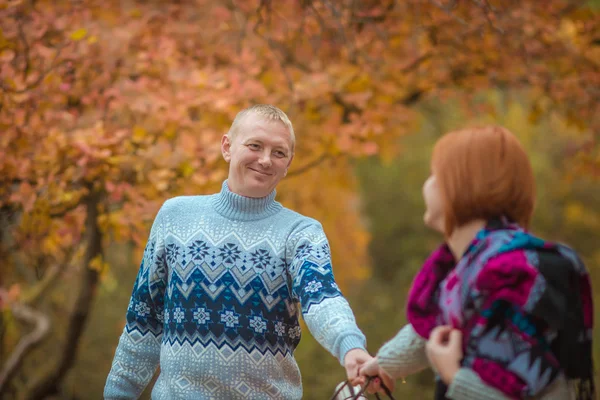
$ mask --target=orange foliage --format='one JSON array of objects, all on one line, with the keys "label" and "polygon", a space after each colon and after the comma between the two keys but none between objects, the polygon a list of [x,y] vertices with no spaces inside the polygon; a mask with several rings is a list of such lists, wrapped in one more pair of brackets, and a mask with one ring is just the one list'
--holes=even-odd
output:
[{"label": "orange foliage", "polygon": [[60,263],[81,240],[85,199],[93,195],[101,199],[98,221],[106,240],[133,241],[142,247],[148,222],[166,197],[215,191],[225,175],[219,152],[219,140],[238,110],[254,102],[272,103],[288,111],[298,133],[298,153],[289,178],[281,185],[280,196],[285,204],[322,220],[331,240],[340,281],[346,282],[367,277],[365,250],[368,237],[361,222],[352,177],[351,159],[376,154],[390,159],[396,152],[394,139],[410,130],[413,119],[412,105],[425,96],[441,96],[458,91],[468,95],[487,87],[527,87],[538,97],[532,114],[558,108],[588,132],[600,132],[599,102],[600,72],[599,21],[596,13],[562,0],[506,2],[496,1],[276,1],[206,0],[144,3],[112,1],[46,2],[0,2],[0,209],[10,216],[12,244],[3,242],[3,251],[30,266],[48,258]]}]

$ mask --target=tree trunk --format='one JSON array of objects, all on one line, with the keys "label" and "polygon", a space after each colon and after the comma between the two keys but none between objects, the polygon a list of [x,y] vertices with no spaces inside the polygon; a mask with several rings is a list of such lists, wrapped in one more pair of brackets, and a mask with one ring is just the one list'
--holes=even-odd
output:
[{"label": "tree trunk", "polygon": [[96,257],[102,255],[102,233],[98,224],[98,207],[100,195],[92,192],[86,200],[87,211],[85,228],[87,235],[87,241],[79,292],[75,301],[74,308],[69,318],[67,332],[63,347],[56,368],[54,368],[31,385],[26,399],[38,400],[58,393],[60,385],[76,359],[78,345],[85,327],[95,294],[98,280],[98,271],[89,267],[91,261]]}]

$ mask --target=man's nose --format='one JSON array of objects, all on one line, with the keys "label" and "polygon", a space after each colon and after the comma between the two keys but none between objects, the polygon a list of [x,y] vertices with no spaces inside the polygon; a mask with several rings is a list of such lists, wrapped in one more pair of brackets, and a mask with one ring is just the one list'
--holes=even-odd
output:
[{"label": "man's nose", "polygon": [[260,165],[266,168],[271,166],[272,162],[271,161],[271,157],[269,152],[264,152],[258,160]]}]

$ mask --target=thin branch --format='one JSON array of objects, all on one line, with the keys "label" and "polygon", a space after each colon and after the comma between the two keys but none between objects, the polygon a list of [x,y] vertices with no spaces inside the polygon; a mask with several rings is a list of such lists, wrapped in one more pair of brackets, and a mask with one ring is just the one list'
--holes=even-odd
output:
[{"label": "thin branch", "polygon": [[407,106],[413,105],[419,101],[425,93],[425,90],[417,89],[401,99],[400,101],[396,102],[404,105]]},{"label": "thin branch", "polygon": [[424,54],[415,58],[404,65],[400,68],[400,71],[404,73],[408,73],[417,68],[425,61],[429,59],[433,56],[431,52],[428,52]]},{"label": "thin branch", "polygon": [[26,92],[36,87],[45,79],[47,75],[55,69],[62,65],[74,61],[70,59],[66,59],[54,64],[60,55],[63,47],[59,47],[55,56],[50,67],[41,73],[35,81],[21,89],[13,89],[6,86],[0,83],[0,89],[6,93],[15,94],[21,94]]},{"label": "thin branch", "polygon": [[[320,32],[319,33],[322,38],[323,34],[326,25],[323,18],[318,11],[312,2],[310,2],[309,5],[310,8],[317,18],[319,25]],[[315,46],[314,41],[310,39],[310,42],[314,52],[318,54],[318,50],[319,51],[321,46],[321,42],[320,39],[317,43],[317,46]]]},{"label": "thin branch", "polygon": [[295,86],[292,78],[286,68],[286,65],[291,64],[308,73],[311,69],[296,60],[293,54],[282,46],[278,46],[279,43],[273,40],[270,36],[266,36],[259,32],[258,28],[264,21],[261,11],[265,6],[269,15],[271,11],[270,4],[270,0],[261,0],[260,6],[257,10],[258,20],[253,29],[253,33],[265,41],[269,49],[275,58],[283,74],[290,92],[295,93]]},{"label": "thin branch", "polygon": [[[264,22],[264,17],[263,19],[262,12],[263,8],[266,8],[268,17],[270,14],[271,7],[271,3],[270,0],[261,0],[259,6],[256,11],[256,14],[258,18],[258,20],[253,29],[253,30],[256,34],[258,31],[259,26]],[[267,25],[270,25],[270,17],[269,17],[269,21],[267,21]]]},{"label": "thin branch", "polygon": [[442,4],[436,0],[430,0],[430,3],[443,10],[449,13],[457,7],[458,0],[453,0],[449,1],[447,5]]},{"label": "thin branch", "polygon": [[432,0],[432,4],[433,3],[437,6],[447,11],[449,11],[454,10],[457,6],[458,0],[451,0],[445,5],[442,4],[434,0]]},{"label": "thin branch", "polygon": [[[237,54],[241,54],[242,49],[243,47],[243,43],[247,35],[247,31],[248,19],[243,16],[243,13],[237,11],[238,7],[234,0],[228,0],[229,10],[234,14],[236,22],[238,23],[239,31],[239,37],[236,46],[236,50]],[[244,19],[242,23],[240,23],[240,19]]]},{"label": "thin branch", "polygon": [[65,216],[65,215],[81,206],[81,198],[79,198],[78,200],[69,205],[63,206],[62,208],[53,210],[48,213],[48,215],[52,218],[60,218]]},{"label": "thin branch", "polygon": [[287,177],[291,177],[299,175],[321,164],[325,161],[333,157],[332,156],[332,155],[328,153],[323,153],[321,156],[305,165],[287,174]]},{"label": "thin branch", "polygon": [[358,5],[358,1],[356,0],[352,0],[350,8],[351,10],[350,17],[350,21],[353,21],[355,17],[356,13],[356,10]]},{"label": "thin branch", "polygon": [[[81,205],[81,196],[68,204],[57,206],[49,211],[48,215],[52,218],[59,218],[63,217],[70,212],[74,210]],[[11,185],[12,186],[19,185],[22,183],[28,183],[30,186],[35,187],[37,186],[37,181],[33,180],[17,178],[12,179],[0,180],[1,184],[7,186]],[[76,185],[72,185],[71,188],[74,189],[80,189]],[[37,196],[41,198],[42,193],[38,192]],[[62,173],[61,169],[58,174]]]},{"label": "thin branch", "polygon": [[333,93],[333,99],[335,103],[342,107],[343,111],[342,118],[342,123],[350,123],[350,115],[353,113],[360,114],[361,111],[356,105],[347,103],[342,97],[340,93]]},{"label": "thin branch", "polygon": [[354,64],[356,63],[356,56],[357,50],[355,44],[351,42],[348,38],[344,29],[344,27],[340,21],[342,20],[342,15],[332,3],[327,0],[323,0],[323,2],[330,10],[338,27],[338,30],[341,36],[343,43],[347,46],[348,50],[349,61]]},{"label": "thin branch", "polygon": [[490,16],[490,13],[493,14],[497,15],[496,9],[491,5],[489,4],[487,0],[471,0],[475,3],[481,7],[483,11],[483,13],[487,21],[491,28],[497,31],[498,33],[503,34],[506,32],[501,28],[495,25]]},{"label": "thin branch", "polygon": [[[21,302],[25,305],[29,305],[39,300],[58,278],[66,268],[64,268],[59,264],[53,264],[50,268],[44,275],[41,281],[26,292],[22,294],[21,298]],[[74,253],[74,249],[68,258],[70,259]],[[69,262],[66,263],[68,266]]]},{"label": "thin branch", "polygon": [[302,38],[306,35],[305,31],[305,27],[306,23],[307,13],[303,10],[300,22],[300,26],[296,31],[296,36],[295,34],[292,40],[292,48],[297,48],[300,40]]},{"label": "thin branch", "polygon": [[259,34],[257,34],[261,37],[267,42],[269,48],[277,61],[280,68],[286,80],[288,87],[292,93],[295,91],[294,83],[285,66],[283,60],[277,52],[274,45],[276,43],[269,37],[265,37]]},{"label": "thin branch", "polygon": [[438,1],[434,0],[429,0],[431,4],[432,4],[442,10],[448,15],[458,22],[463,25],[468,25],[466,21],[459,17],[455,15],[452,11],[456,5],[456,1],[452,1],[449,6],[445,6],[439,3]]},{"label": "thin branch", "polygon": [[0,371],[0,394],[3,393],[7,383],[17,371],[25,356],[29,351],[49,333],[50,327],[50,320],[48,316],[24,304],[17,303],[12,305],[11,310],[14,317],[22,321],[35,325],[34,330],[30,333],[21,338],[21,339]]},{"label": "thin branch", "polygon": [[369,23],[371,22],[380,23],[385,21],[395,7],[396,5],[396,0],[392,0],[380,14],[368,16],[357,16],[354,12],[355,7],[353,2],[351,21],[361,23]]},{"label": "thin branch", "polygon": [[28,74],[30,67],[30,51],[29,47],[23,27],[23,18],[18,18],[18,22],[17,27],[18,25],[19,38],[23,43],[24,51],[23,49],[24,54],[25,66],[23,72],[23,79],[25,80]]},{"label": "thin branch", "polygon": [[585,5],[587,2],[584,0],[576,0],[574,1],[570,1],[564,8],[559,11],[554,16],[557,18],[561,19],[567,15],[574,11],[578,8]]}]

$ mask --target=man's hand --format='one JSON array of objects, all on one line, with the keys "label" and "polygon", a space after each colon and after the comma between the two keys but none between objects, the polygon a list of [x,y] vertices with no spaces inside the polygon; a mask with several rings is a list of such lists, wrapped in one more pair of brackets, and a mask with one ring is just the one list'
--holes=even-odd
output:
[{"label": "man's hand", "polygon": [[359,375],[364,378],[369,377],[373,377],[378,376],[379,378],[376,378],[371,381],[366,391],[371,394],[378,393],[385,393],[380,383],[380,378],[391,392],[393,392],[395,385],[394,380],[379,366],[378,359],[375,357],[370,360],[362,365],[359,369]]},{"label": "man's hand", "polygon": [[364,376],[359,376],[359,370],[362,365],[367,362],[373,359],[367,352],[361,349],[352,349],[345,354],[344,360],[344,364],[349,382],[355,386],[364,384],[366,380]]},{"label": "man's hand", "polygon": [[461,331],[455,329],[450,326],[437,326],[431,333],[430,337],[426,345],[426,354],[433,369],[437,372],[444,383],[449,385],[460,368],[460,362],[463,357],[462,346],[462,335]]}]

